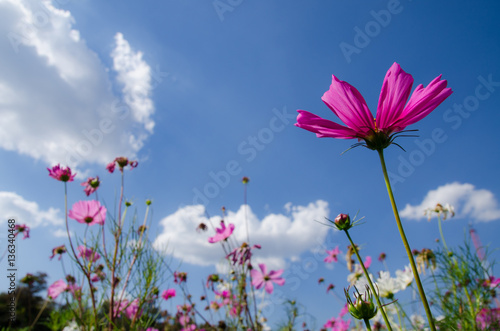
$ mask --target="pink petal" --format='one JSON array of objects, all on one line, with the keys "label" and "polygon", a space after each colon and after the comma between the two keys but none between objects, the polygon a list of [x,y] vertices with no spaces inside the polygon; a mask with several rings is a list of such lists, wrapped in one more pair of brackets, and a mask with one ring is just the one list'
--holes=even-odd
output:
[{"label": "pink petal", "polygon": [[449,96],[454,92],[449,88],[447,88],[447,80],[441,80],[441,75],[439,75],[424,88],[421,84],[416,88],[398,121],[393,124],[402,130],[407,126],[417,122],[424,118],[430,113]]},{"label": "pink petal", "polygon": [[402,70],[398,63],[394,63],[386,74],[380,94],[376,117],[376,125],[379,130],[388,132],[395,121],[398,120],[402,112],[410,94],[413,82],[414,81],[411,75]]},{"label": "pink petal", "polygon": [[340,119],[344,123],[350,128],[358,133],[360,137],[368,135],[371,131],[375,129],[373,117],[364,99],[357,89],[346,82],[341,81],[332,75],[332,83],[329,90],[325,92],[322,98],[323,101]]},{"label": "pink petal", "polygon": [[324,119],[307,111],[302,110],[298,110],[299,114],[297,117],[297,123],[294,125],[312,132],[316,133],[318,138],[327,137],[343,139],[352,139],[358,136],[357,132],[349,128],[326,119]]},{"label": "pink petal", "polygon": [[271,281],[267,281],[266,283],[265,281],[265,291],[270,294],[272,293],[274,288],[272,283]]}]

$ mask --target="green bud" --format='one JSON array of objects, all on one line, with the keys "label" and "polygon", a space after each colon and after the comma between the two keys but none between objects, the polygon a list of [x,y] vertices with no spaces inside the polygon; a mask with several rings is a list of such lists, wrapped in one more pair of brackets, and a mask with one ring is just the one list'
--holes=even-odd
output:
[{"label": "green bud", "polygon": [[335,218],[334,223],[334,224],[338,230],[347,230],[351,228],[352,226],[351,221],[349,215],[344,214],[340,214]]},{"label": "green bud", "polygon": [[355,288],[357,295],[355,293],[355,300],[353,303],[349,295],[348,288],[345,292],[349,313],[355,318],[361,320],[368,320],[374,317],[377,313],[377,308],[373,301],[373,295],[370,290],[370,289],[367,285],[364,294],[362,294]]}]

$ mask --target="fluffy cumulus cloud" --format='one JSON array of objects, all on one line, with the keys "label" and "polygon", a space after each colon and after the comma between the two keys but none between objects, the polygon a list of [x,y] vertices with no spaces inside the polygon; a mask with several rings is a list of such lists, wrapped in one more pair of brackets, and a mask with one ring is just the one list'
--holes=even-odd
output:
[{"label": "fluffy cumulus cloud", "polygon": [[[269,214],[261,220],[252,212],[250,206],[242,205],[236,212],[228,211],[225,220],[226,224],[231,223],[235,225],[234,233],[230,239],[239,244],[247,241],[247,220],[251,243],[262,245],[262,250],[255,250],[256,262],[262,262],[268,264],[270,268],[284,268],[287,260],[297,260],[303,252],[313,250],[323,243],[329,228],[317,222],[323,222],[329,213],[327,202],[319,200],[306,206],[293,206],[287,203],[286,214]],[[174,213],[162,219],[160,223],[163,227],[163,232],[155,239],[154,246],[186,262],[197,265],[215,265],[223,259],[224,254],[220,243],[210,244],[207,239],[215,234],[213,226],[220,227],[221,216],[207,217],[203,205],[193,205],[180,208]],[[209,229],[205,232],[197,232],[196,229],[200,223],[208,225]]]},{"label": "fluffy cumulus cloud", "polygon": [[41,209],[39,205],[35,202],[26,200],[21,196],[13,192],[8,192],[2,191],[0,194],[0,210],[5,217],[15,218],[17,224],[25,224],[32,228],[40,226],[59,226],[63,225],[63,221],[60,210],[52,208],[45,210]]},{"label": "fluffy cumulus cloud", "polygon": [[2,57],[0,64],[0,148],[24,154],[51,165],[59,163],[75,166],[86,162],[105,164],[119,154],[134,157],[143,145],[145,140],[152,132],[154,125],[152,118],[154,107],[151,97],[151,71],[149,66],[142,58],[142,53],[134,51],[122,34],[117,33],[114,42],[114,49],[110,55],[113,61],[113,68],[109,70],[93,50],[89,48],[79,31],[74,29],[75,22],[70,12],[56,8],[57,0],[0,0],[0,50]]},{"label": "fluffy cumulus cloud", "polygon": [[424,215],[424,209],[435,207],[437,203],[445,204],[448,203],[454,206],[456,214],[455,217],[466,218],[480,222],[487,222],[500,219],[500,208],[497,200],[491,191],[484,189],[477,189],[474,185],[467,183],[461,183],[455,182],[441,186],[434,190],[430,190],[419,205],[413,205],[407,204],[401,212],[401,216],[410,219],[418,220],[426,218]]}]

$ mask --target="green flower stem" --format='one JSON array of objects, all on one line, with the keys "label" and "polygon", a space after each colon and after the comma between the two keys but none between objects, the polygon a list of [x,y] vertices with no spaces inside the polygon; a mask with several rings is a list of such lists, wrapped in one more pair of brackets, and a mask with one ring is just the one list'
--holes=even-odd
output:
[{"label": "green flower stem", "polygon": [[388,330],[392,331],[392,329],[390,325],[390,323],[381,303],[377,292],[372,282],[369,274],[360,256],[357,248],[349,234],[347,229],[344,229],[345,234],[346,233],[347,237],[350,242],[353,249],[363,270],[365,277],[366,277],[369,284],[371,290],[377,302],[378,308],[379,308],[385,322]]},{"label": "green flower stem", "polygon": [[393,210],[396,221],[406,252],[408,256],[418,290],[426,313],[430,328],[432,331],[436,331],[436,329],[430,308],[419,276],[409,243],[408,242],[401,222],[396,204],[389,179],[384,157],[383,150],[378,150],[385,182]]},{"label": "green flower stem", "polygon": [[366,319],[365,317],[364,321],[366,326],[367,331],[371,331],[371,327],[370,324],[369,319]]},{"label": "green flower stem", "polygon": [[472,320],[473,321],[474,331],[476,331],[478,330],[476,320],[476,315],[473,303],[471,297],[467,288],[467,286],[464,286],[464,290],[467,298],[468,303],[469,303]]},{"label": "green flower stem", "polygon": [[439,213],[438,218],[438,222],[440,234],[443,245],[447,252],[448,251],[449,251],[448,247],[444,238],[444,236],[442,228],[442,223],[441,216]]}]

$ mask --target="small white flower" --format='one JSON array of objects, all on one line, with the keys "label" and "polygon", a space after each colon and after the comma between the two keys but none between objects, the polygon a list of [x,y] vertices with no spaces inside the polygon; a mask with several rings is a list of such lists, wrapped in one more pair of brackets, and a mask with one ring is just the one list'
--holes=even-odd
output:
[{"label": "small white flower", "polygon": [[425,324],[425,320],[424,319],[421,315],[420,315],[415,314],[411,315],[410,319],[412,323],[418,330],[422,330]]},{"label": "small white flower", "polygon": [[407,287],[413,282],[414,276],[410,265],[406,265],[404,270],[397,270],[396,273],[396,277],[401,286],[401,290],[403,290]]},{"label": "small white flower", "polygon": [[392,298],[395,294],[401,290],[401,285],[397,278],[393,278],[391,277],[389,272],[387,271],[381,271],[379,277],[376,282],[378,287],[379,292],[379,296],[388,298]]},{"label": "small white flower", "polygon": [[76,321],[73,320],[73,321],[69,323],[66,327],[64,327],[62,331],[81,331],[81,329],[76,322]]}]

